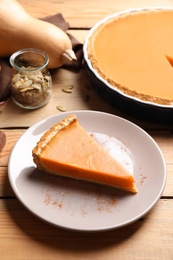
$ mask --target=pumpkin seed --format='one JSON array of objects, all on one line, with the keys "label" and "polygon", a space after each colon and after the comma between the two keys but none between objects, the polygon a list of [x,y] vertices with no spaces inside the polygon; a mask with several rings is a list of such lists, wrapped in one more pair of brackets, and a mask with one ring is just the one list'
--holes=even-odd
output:
[{"label": "pumpkin seed", "polygon": [[28,88],[24,88],[20,90],[21,94],[23,92],[30,91],[34,89],[33,87],[26,87]]},{"label": "pumpkin seed", "polygon": [[62,89],[63,92],[68,93],[72,93],[72,90],[74,86],[72,85],[66,85],[68,86],[64,86]]},{"label": "pumpkin seed", "polygon": [[[48,100],[51,94],[51,77],[50,75],[46,75],[40,71],[31,71],[25,70],[27,71],[21,71],[14,75],[11,82],[12,92],[12,93],[14,100],[21,104],[25,106],[38,106]],[[22,68],[28,69],[32,69],[32,67],[24,67]]]},{"label": "pumpkin seed", "polygon": [[62,112],[65,112],[66,110],[64,106],[59,105],[55,107],[57,108],[57,109]]}]

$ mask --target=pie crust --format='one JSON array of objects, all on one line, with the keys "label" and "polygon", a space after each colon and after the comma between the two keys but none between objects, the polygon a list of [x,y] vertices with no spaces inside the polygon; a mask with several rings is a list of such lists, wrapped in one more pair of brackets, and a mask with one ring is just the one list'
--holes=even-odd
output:
[{"label": "pie crust", "polygon": [[137,98],[144,101],[165,105],[173,105],[173,46],[173,36],[172,32],[173,16],[173,9],[145,9],[143,10],[135,10],[127,12],[123,12],[112,16],[99,23],[94,28],[88,39],[87,46],[88,58],[92,65],[94,71],[96,71],[100,77],[106,81],[111,87],[116,89],[129,96]]},{"label": "pie crust", "polygon": [[131,192],[136,193],[137,189],[135,185],[133,176],[116,160],[96,142],[93,138],[78,122],[76,115],[70,115],[60,122],[54,125],[46,132],[43,135],[32,152],[34,161],[38,169],[44,172],[65,177],[97,183],[115,187]]}]

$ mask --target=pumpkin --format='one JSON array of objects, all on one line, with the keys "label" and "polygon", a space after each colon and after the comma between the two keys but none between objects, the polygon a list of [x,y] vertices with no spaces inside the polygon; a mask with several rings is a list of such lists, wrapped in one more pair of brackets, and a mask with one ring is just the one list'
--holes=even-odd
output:
[{"label": "pumpkin", "polygon": [[13,0],[0,0],[0,57],[9,56],[15,52],[21,49],[28,48],[34,48],[39,49],[47,53],[49,60],[48,68],[56,68],[61,66],[68,61],[72,62],[77,59],[72,49],[71,41],[65,32],[56,26],[45,21],[40,20],[33,17],[28,14],[25,10],[17,1]]}]

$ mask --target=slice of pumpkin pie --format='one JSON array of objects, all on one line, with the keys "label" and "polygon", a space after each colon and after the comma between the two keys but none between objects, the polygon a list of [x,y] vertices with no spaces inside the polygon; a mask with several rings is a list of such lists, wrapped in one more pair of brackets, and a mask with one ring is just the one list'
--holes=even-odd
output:
[{"label": "slice of pumpkin pie", "polygon": [[38,169],[44,172],[65,177],[69,177],[74,179],[88,181],[101,184],[112,186],[135,193],[137,192],[132,174],[130,173],[116,160],[96,142],[93,138],[78,122],[76,115],[70,115],[60,122],[52,126],[41,138],[32,152],[34,161]]}]

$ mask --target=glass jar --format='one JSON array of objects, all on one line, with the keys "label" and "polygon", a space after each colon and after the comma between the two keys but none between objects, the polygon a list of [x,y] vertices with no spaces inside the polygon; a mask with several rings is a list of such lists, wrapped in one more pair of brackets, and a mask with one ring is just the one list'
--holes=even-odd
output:
[{"label": "glass jar", "polygon": [[47,54],[42,51],[36,49],[28,48],[15,52],[10,58],[10,63],[13,68],[13,72],[11,82],[11,91],[12,97],[15,103],[19,106],[23,108],[30,109],[36,109],[41,107],[45,105],[49,102],[51,96],[52,86],[52,81],[51,76],[47,68],[47,65],[49,61]]}]

